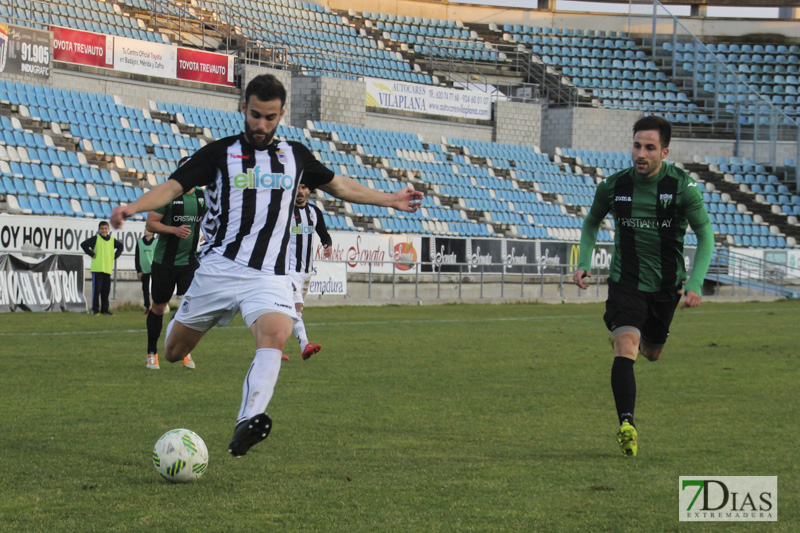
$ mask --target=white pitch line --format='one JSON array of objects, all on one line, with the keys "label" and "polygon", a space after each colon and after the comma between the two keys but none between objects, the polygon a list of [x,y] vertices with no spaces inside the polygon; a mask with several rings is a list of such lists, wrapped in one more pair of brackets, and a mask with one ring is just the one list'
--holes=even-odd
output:
[{"label": "white pitch line", "polygon": [[[587,318],[585,313],[580,315],[549,315],[543,316],[521,317],[474,318],[466,319],[420,319],[398,320],[363,321],[322,322],[307,322],[308,327],[336,327],[395,324],[462,323],[518,321],[526,321]],[[99,335],[129,333],[145,333],[147,329],[126,329],[122,330],[69,331],[63,332],[40,332],[0,333],[0,337],[21,336],[44,336],[93,335]],[[777,312],[771,309],[761,309],[757,310],[700,310],[684,311],[689,313],[706,315],[711,314],[745,314],[769,312]],[[780,313],[791,312],[799,312],[800,308],[781,309]],[[226,326],[225,329],[250,329],[245,326]]]}]

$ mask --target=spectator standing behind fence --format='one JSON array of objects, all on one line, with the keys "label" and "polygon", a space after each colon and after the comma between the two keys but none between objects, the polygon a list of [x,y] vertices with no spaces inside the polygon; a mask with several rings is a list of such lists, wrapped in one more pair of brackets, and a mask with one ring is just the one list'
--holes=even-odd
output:
[{"label": "spectator standing behind fence", "polygon": [[[293,324],[293,330],[300,344],[302,360],[306,360],[321,350],[321,344],[313,344],[309,342],[302,314],[304,306],[304,299],[308,291],[311,278],[314,274],[313,263],[313,236],[314,232],[318,233],[323,249],[323,256],[329,259],[332,255],[332,240],[325,223],[322,211],[315,205],[308,202],[308,197],[311,191],[305,184],[301,183],[298,188],[291,227],[292,236],[289,249],[290,264],[289,275],[292,279],[292,288],[295,306],[296,314]],[[289,359],[284,353],[283,360]]]},{"label": "spectator standing behind fence", "polygon": [[155,247],[155,236],[152,232],[145,230],[143,238],[138,239],[135,254],[135,266],[137,273],[137,277],[141,283],[142,289],[144,310],[146,315],[150,310],[150,292],[151,270]]},{"label": "spectator standing behind fence", "polygon": [[98,226],[98,233],[81,243],[82,250],[92,258],[91,266],[92,280],[92,315],[98,314],[111,315],[109,298],[111,285],[111,275],[113,271],[115,261],[123,252],[123,244],[110,235],[110,227],[108,221],[101,221]]},{"label": "spectator standing behind fence", "polygon": [[[598,184],[594,200],[582,227],[578,268],[573,277],[574,284],[585,290],[589,285],[584,279],[590,277],[591,259],[600,224],[610,211],[615,219],[615,244],[608,281],[608,295],[604,320],[611,333],[615,358],[611,370],[611,384],[619,420],[617,440],[623,454],[634,457],[638,451],[638,437],[634,419],[636,388],[633,366],[639,352],[650,361],[658,360],[666,343],[674,313],[683,294],[685,298],[681,308],[700,305],[702,284],[709,266],[714,246],[713,232],[698,185],[684,170],[663,162],[669,152],[672,125],[662,117],[648,115],[634,123],[632,155],[634,166],[611,175]],[[691,276],[688,280],[684,260],[684,237],[689,224],[697,235],[698,244]]]}]

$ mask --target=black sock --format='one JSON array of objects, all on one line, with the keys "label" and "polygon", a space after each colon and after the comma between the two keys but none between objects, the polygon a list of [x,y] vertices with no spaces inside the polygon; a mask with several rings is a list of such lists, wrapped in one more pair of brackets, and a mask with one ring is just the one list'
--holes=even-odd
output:
[{"label": "black sock", "polygon": [[151,312],[147,314],[146,325],[147,323],[148,347],[148,353],[157,353],[158,340],[162,329],[163,321],[163,315],[160,315],[151,310]]},{"label": "black sock", "polygon": [[624,420],[628,420],[631,425],[634,425],[634,413],[636,394],[636,386],[633,366],[635,361],[625,357],[615,357],[612,367],[611,374],[611,383],[620,425]]}]

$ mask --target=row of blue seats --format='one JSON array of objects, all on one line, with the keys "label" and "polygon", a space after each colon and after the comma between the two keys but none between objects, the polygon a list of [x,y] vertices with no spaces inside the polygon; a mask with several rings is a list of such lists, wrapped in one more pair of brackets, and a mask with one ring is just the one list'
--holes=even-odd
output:
[{"label": "row of blue seats", "polygon": [[753,224],[737,224],[717,223],[712,225],[718,234],[730,235],[769,236],[770,234],[769,230],[766,226]]},{"label": "row of blue seats", "polygon": [[672,42],[665,42],[662,46],[666,51],[687,52],[692,52],[696,49],[702,51],[728,53],[793,54],[800,54],[800,46],[795,45],[755,44],[723,43],[712,43],[706,44],[698,42],[683,43],[679,42],[673,47]]},{"label": "row of blue seats", "polygon": [[93,185],[94,194],[90,194],[85,184],[62,181],[40,181],[41,185],[45,188],[45,192],[40,191],[36,184],[37,179],[29,178],[14,178],[4,175],[0,180],[0,194],[10,194],[34,196],[47,196],[70,199],[85,200],[96,200],[102,198],[107,198],[117,203],[123,202],[128,203],[137,199],[143,191],[134,187],[118,185],[105,185],[99,184]]},{"label": "row of blue seats", "polygon": [[567,28],[545,27],[534,26],[514,24],[504,24],[501,31],[512,33],[538,35],[557,35],[583,37],[583,36],[590,37],[598,36],[599,37],[608,37],[612,39],[623,36],[621,32],[601,30],[586,30],[575,28]]},{"label": "row of blue seats", "polygon": [[[88,183],[113,184],[114,182],[109,171],[105,169],[100,169],[79,164],[72,166],[68,164],[64,165],[42,165],[34,163],[29,163],[10,161],[7,163],[9,167],[11,176],[18,177],[24,177],[49,181],[54,181],[58,179],[63,179],[80,183]],[[60,177],[55,175],[56,171],[61,173]],[[55,171],[53,167],[57,167]]]},{"label": "row of blue seats", "polygon": [[31,214],[65,216],[84,217],[88,216],[97,218],[108,219],[111,214],[112,206],[109,202],[84,200],[78,201],[80,207],[79,211],[74,209],[71,201],[65,198],[49,198],[45,196],[19,196],[9,195],[6,201],[12,204],[15,203],[24,211],[31,211]]},{"label": "row of blue seats", "polygon": [[421,25],[379,21],[374,24],[376,30],[426,37],[435,37],[453,39],[471,39],[470,31],[463,28],[454,28],[438,26]]},{"label": "row of blue seats", "polygon": [[[741,63],[741,64],[729,66],[735,72],[742,74],[752,74],[775,73],[774,67],[769,67],[764,64],[749,64]],[[688,72],[715,72],[719,69],[716,64],[711,62],[697,64],[696,70],[692,62],[684,62],[681,67]],[[800,64],[796,63],[788,63],[784,62],[776,64],[783,64],[786,68],[786,72],[797,74],[800,70]]]},{"label": "row of blue seats", "polygon": [[432,234],[433,232],[424,228],[421,220],[417,220],[402,218],[382,218],[376,219],[380,225],[382,229],[398,233],[415,234]]},{"label": "row of blue seats", "polygon": [[462,26],[457,21],[450,19],[440,19],[432,17],[409,16],[400,14],[377,12],[361,11],[361,17],[367,19],[377,22],[388,22],[404,24],[412,24],[429,26],[447,28],[456,28]]},{"label": "row of blue seats", "polygon": [[733,235],[733,240],[736,245],[748,247],[769,248],[778,248],[780,249],[789,247],[784,237],[780,236],[763,236]]}]

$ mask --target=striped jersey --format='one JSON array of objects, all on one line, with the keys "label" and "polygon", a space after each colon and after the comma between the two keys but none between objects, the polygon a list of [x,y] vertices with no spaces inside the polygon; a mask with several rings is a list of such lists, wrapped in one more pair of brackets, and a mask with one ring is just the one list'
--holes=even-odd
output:
[{"label": "striped jersey", "polygon": [[584,242],[588,227],[592,228],[596,239],[596,231],[606,214],[612,213],[615,224],[615,244],[609,275],[611,280],[626,286],[646,292],[673,290],[687,279],[683,250],[687,224],[696,232],[710,223],[698,185],[685,171],[665,162],[657,174],[648,178],[640,177],[632,167],[615,173],[598,184],[594,200],[584,223],[578,268],[591,271],[591,256],[594,243]]},{"label": "striped jersey", "polygon": [[309,273],[313,263],[313,235],[315,231],[319,235],[321,243],[328,246],[332,246],[332,240],[325,223],[322,211],[313,204],[307,203],[302,207],[294,206],[293,222],[290,231],[292,235],[290,242],[290,270],[296,272]]},{"label": "striped jersey", "polygon": [[159,234],[156,243],[153,262],[165,267],[184,266],[196,266],[198,261],[196,257],[200,233],[200,225],[206,213],[205,195],[202,189],[195,189],[191,194],[186,193],[154,211],[162,216],[161,223],[168,226],[178,227],[185,225],[190,227],[191,233],[187,238],[183,239],[171,234]]},{"label": "striped jersey", "polygon": [[201,251],[201,257],[211,253],[219,254],[239,264],[269,273],[285,275],[290,267],[288,250],[294,203],[298,186],[301,180],[311,188],[322,186],[333,179],[334,173],[319,162],[302,143],[275,139],[266,150],[257,150],[245,140],[244,133],[212,142],[199,150],[169,177],[180,183],[185,191],[197,186],[205,186],[207,210],[202,226],[207,239]]}]

